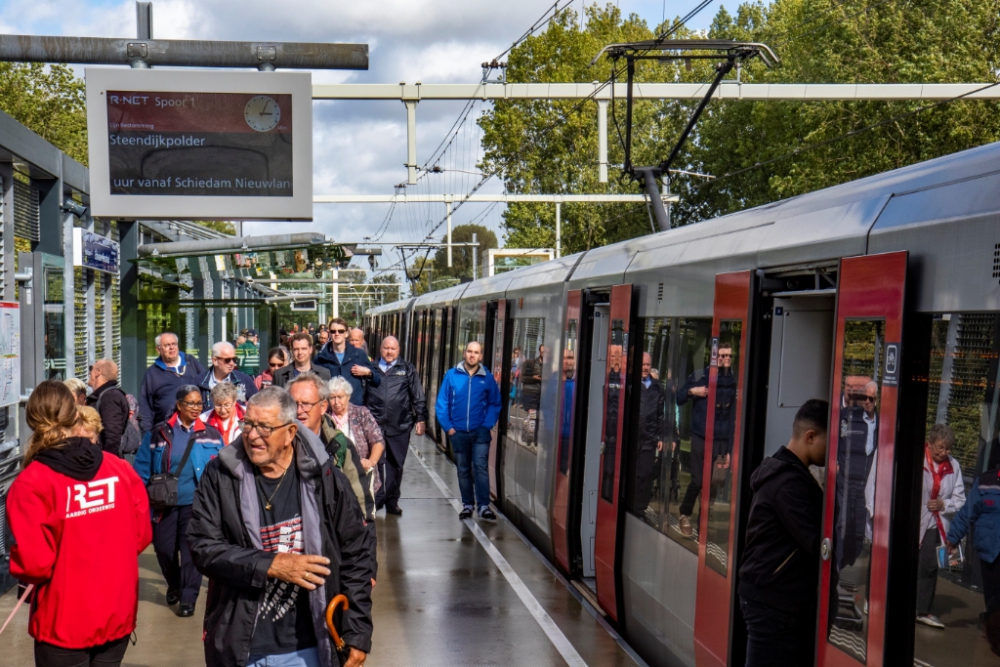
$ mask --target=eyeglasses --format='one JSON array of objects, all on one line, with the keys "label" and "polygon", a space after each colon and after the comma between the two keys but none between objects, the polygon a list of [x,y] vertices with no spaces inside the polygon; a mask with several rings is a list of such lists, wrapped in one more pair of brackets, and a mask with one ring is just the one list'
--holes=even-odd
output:
[{"label": "eyeglasses", "polygon": [[204,406],[203,402],[199,401],[195,402],[185,401],[180,401],[180,404],[186,407],[193,408],[200,408]]},{"label": "eyeglasses", "polygon": [[329,329],[330,333],[334,335],[342,335],[347,333],[347,329]]},{"label": "eyeglasses", "polygon": [[305,410],[306,412],[310,411],[321,402],[302,402],[296,401],[297,409],[301,410]]},{"label": "eyeglasses", "polygon": [[228,364],[237,362],[235,357],[231,358],[216,357],[216,360],[217,359],[223,363]]},{"label": "eyeglasses", "polygon": [[732,358],[733,355],[731,353],[729,354],[718,354],[719,358]]},{"label": "eyeglasses", "polygon": [[255,428],[260,436],[264,438],[268,438],[277,430],[289,426],[293,422],[286,423],[281,425],[273,426],[266,425],[249,421],[244,421],[241,427],[241,429],[244,434],[248,434]]}]

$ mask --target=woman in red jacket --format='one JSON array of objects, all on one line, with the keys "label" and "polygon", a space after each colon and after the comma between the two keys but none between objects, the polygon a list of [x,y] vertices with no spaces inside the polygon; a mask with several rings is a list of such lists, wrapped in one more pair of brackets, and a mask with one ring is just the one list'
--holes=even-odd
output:
[{"label": "woman in red jacket", "polygon": [[10,570],[13,577],[36,586],[28,632],[35,640],[35,662],[39,667],[69,665],[114,667],[120,664],[135,626],[138,597],[138,556],[152,540],[148,498],[142,482],[126,461],[106,454],[88,439],[70,435],[78,419],[73,394],[59,381],[44,381],[35,388],[26,405],[26,420],[32,431],[22,471],[10,488],[5,508],[16,543],[11,552]]}]

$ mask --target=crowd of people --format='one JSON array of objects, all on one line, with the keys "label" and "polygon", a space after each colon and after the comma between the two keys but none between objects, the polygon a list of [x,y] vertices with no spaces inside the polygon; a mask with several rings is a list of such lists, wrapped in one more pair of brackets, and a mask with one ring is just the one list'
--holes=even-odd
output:
[{"label": "crowd of people", "polygon": [[[10,489],[6,510],[16,543],[11,552],[11,574],[33,587],[31,631],[38,665],[119,665],[135,630],[138,601],[138,555],[151,544],[166,584],[165,602],[181,617],[193,617],[204,577],[211,583],[204,611],[204,649],[206,665],[359,666],[371,650],[371,592],[377,582],[375,513],[384,507],[389,515],[401,516],[400,491],[411,431],[423,435],[427,420],[426,400],[415,368],[400,357],[398,340],[386,336],[374,361],[369,357],[362,332],[338,317],[316,331],[293,329],[278,347],[269,350],[262,369],[238,368],[240,359],[255,358],[255,331],[212,345],[209,369],[180,349],[177,335],[166,331],[156,337],[157,358],[144,374],[137,400],[120,389],[116,364],[104,358],[93,365],[88,380],[45,381],[33,389],[25,411],[32,430],[22,472]],[[454,442],[466,519],[475,508],[483,519],[492,519],[486,463],[490,431],[499,416],[499,391],[492,376],[482,368],[480,344],[469,343],[462,362],[450,372],[438,400],[438,419]],[[337,651],[325,626],[326,607],[338,593],[347,596],[348,606],[333,618],[347,649]]]}]

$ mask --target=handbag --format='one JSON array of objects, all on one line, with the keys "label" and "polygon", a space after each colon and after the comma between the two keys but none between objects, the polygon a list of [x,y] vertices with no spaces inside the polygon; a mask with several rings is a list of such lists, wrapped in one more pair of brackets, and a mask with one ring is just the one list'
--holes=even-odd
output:
[{"label": "handbag", "polygon": [[178,467],[178,475],[169,472],[152,475],[146,485],[150,508],[154,510],[165,510],[176,506],[178,502],[179,473],[183,470],[189,458],[195,438],[190,437],[186,449]]}]

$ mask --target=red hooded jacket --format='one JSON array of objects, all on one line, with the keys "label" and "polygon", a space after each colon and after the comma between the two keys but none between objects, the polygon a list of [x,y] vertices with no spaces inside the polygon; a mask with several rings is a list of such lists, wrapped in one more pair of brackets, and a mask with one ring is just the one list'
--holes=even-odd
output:
[{"label": "red hooded jacket", "polygon": [[6,505],[9,522],[16,542],[11,551],[10,571],[18,580],[36,584],[28,633],[37,640],[68,649],[90,648],[127,636],[135,629],[138,598],[138,556],[152,540],[147,493],[141,480],[125,460],[100,452],[101,460],[93,459],[86,481],[57,471],[36,459],[23,470],[11,486]]}]

